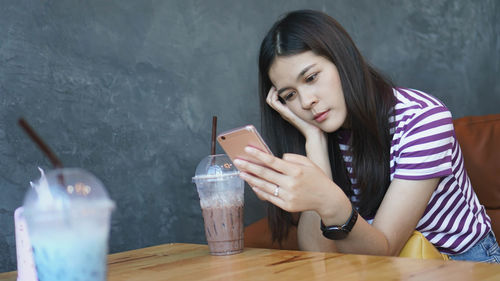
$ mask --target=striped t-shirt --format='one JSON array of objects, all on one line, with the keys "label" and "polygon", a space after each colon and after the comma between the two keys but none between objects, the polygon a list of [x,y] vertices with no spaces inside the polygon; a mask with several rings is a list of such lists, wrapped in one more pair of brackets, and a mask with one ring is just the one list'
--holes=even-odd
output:
[{"label": "striped t-shirt", "polygon": [[[465,169],[462,154],[454,132],[451,114],[444,104],[437,99],[423,92],[411,89],[397,88],[394,91],[396,102],[394,116],[390,119],[392,139],[390,161],[390,179],[421,180],[439,177],[440,181],[430,199],[423,215],[417,225],[417,229],[433,244],[442,252],[448,254],[461,254],[473,246],[491,230],[491,222],[473,190]],[[339,144],[353,187],[354,195],[351,199],[354,204],[359,201],[355,178],[352,169],[352,159],[349,144],[350,133],[346,129],[339,133]]]}]

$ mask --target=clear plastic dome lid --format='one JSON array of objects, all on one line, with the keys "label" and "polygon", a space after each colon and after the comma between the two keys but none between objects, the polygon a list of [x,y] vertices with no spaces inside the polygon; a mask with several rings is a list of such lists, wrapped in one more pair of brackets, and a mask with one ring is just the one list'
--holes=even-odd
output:
[{"label": "clear plastic dome lid", "polygon": [[216,155],[209,155],[200,161],[197,167],[195,172],[195,176],[192,178],[194,183],[201,181],[209,181],[226,177],[233,177],[238,176],[239,172],[233,164],[229,157],[225,154],[218,154]]},{"label": "clear plastic dome lid", "polygon": [[57,212],[77,209],[82,208],[88,209],[90,207],[94,209],[106,208],[110,209],[114,208],[114,202],[109,198],[108,194],[100,180],[90,173],[84,170],[76,168],[66,168],[49,171],[45,176],[42,170],[42,176],[37,182],[31,183],[32,187],[26,194],[23,205],[25,210],[25,214],[44,212]]}]

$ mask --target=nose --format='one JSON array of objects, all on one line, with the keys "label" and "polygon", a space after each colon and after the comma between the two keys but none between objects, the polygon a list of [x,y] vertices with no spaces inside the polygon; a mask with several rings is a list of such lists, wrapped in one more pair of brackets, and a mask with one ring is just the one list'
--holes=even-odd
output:
[{"label": "nose", "polygon": [[312,91],[309,91],[305,90],[307,91],[302,91],[300,95],[301,105],[303,109],[310,109],[318,102],[318,98],[317,97]]}]

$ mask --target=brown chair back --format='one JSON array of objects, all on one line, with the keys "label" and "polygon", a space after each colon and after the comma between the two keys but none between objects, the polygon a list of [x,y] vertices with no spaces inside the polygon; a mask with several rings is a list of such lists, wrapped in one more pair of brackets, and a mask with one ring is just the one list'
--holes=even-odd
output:
[{"label": "brown chair back", "polygon": [[268,223],[267,216],[246,227],[244,231],[244,247],[257,248],[284,249],[287,250],[298,250],[297,233],[297,228],[293,226],[289,232],[288,236],[280,245],[277,243],[272,243],[271,236],[271,232]]},{"label": "brown chair back", "polygon": [[492,226],[496,236],[500,235],[500,114],[491,114],[493,115],[473,116],[464,117],[454,120],[455,132],[463,154],[466,169],[474,190],[478,197],[480,202],[484,205],[488,214],[492,220]]}]

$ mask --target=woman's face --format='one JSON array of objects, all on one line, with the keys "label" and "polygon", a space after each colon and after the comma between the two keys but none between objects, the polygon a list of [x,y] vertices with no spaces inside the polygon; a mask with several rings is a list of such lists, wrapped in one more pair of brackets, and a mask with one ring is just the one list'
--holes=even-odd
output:
[{"label": "woman's face", "polygon": [[329,60],[321,56],[316,55],[311,51],[307,51],[296,55],[286,56],[278,56],[270,67],[269,76],[280,97],[285,101],[287,107],[301,119],[319,128],[325,132],[334,132],[344,125],[346,120],[347,112],[344,96],[340,79],[336,66]]}]

